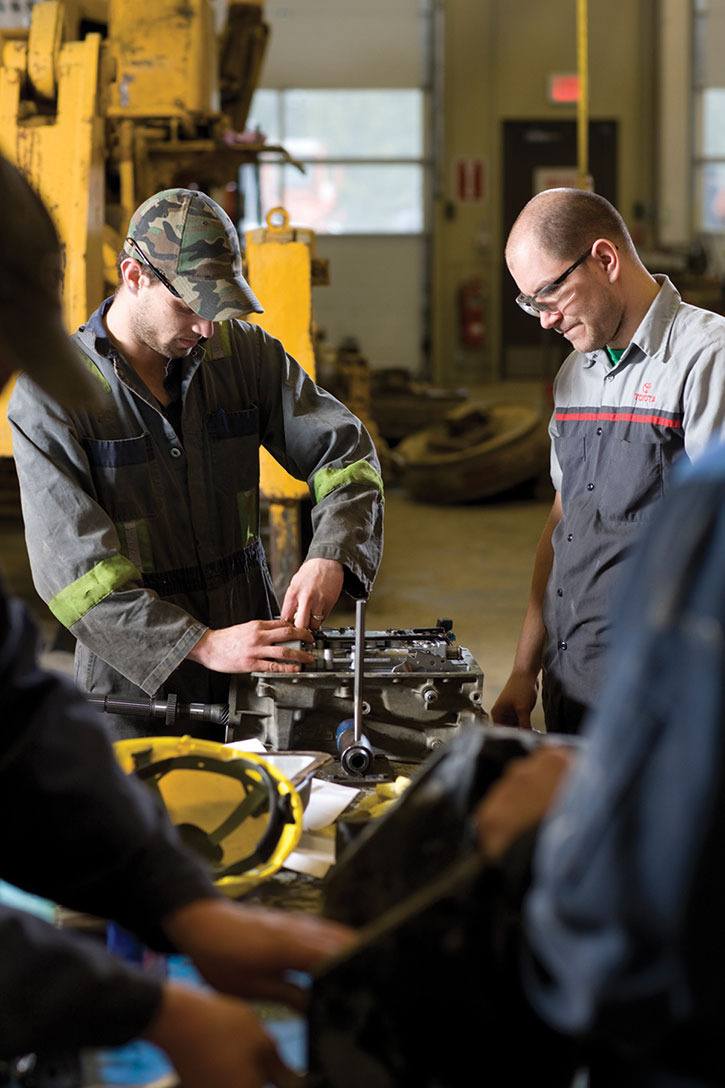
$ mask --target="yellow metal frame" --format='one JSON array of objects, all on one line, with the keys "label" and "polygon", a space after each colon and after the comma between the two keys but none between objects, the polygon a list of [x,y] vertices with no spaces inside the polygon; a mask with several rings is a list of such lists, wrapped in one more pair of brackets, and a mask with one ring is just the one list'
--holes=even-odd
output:
[{"label": "yellow metal frame", "polygon": [[[20,166],[46,202],[62,239],[65,258],[64,283],[64,310],[67,327],[74,328],[83,321],[102,296],[103,277],[101,252],[104,216],[104,123],[98,111],[100,102],[101,37],[92,33],[83,40],[59,45],[59,27],[62,23],[62,5],[53,2],[36,4],[30,33],[25,40],[4,41],[0,71],[0,151]],[[45,91],[52,95],[47,114],[29,111],[23,99],[23,87],[31,66]],[[11,440],[5,412],[11,389],[6,388],[0,400],[0,455],[11,455]],[[38,52],[47,46],[48,64],[39,63]]]},{"label": "yellow metal frame", "polygon": [[[0,151],[20,166],[48,204],[59,231],[65,253],[64,314],[69,330],[82,323],[116,281],[115,260],[126,224],[137,204],[157,190],[194,181],[211,190],[234,179],[240,165],[257,159],[260,148],[225,139],[231,123],[243,126],[251,91],[245,57],[257,73],[268,29],[263,22],[263,1],[229,0],[227,32],[222,55],[222,80],[219,76],[213,0],[76,0],[40,0],[32,9],[30,29],[0,30]],[[12,453],[6,414],[9,387],[0,401],[0,457]],[[107,38],[92,33],[77,41],[82,15],[109,25]],[[219,112],[220,84],[230,116]],[[291,162],[283,148],[264,149]]]},{"label": "yellow metal frame", "polygon": [[[253,315],[249,318],[285,344],[286,349],[314,380],[315,376],[315,362],[311,331],[312,315],[311,262],[312,256],[310,232],[306,232],[306,241],[298,241],[289,227],[289,216],[285,210],[275,208],[267,214],[267,228],[247,233],[246,239],[247,272],[250,285],[266,310],[263,315]],[[307,484],[290,476],[266,450],[260,450],[260,478],[262,495],[271,500],[297,500],[309,496]]]},{"label": "yellow metal frame", "polygon": [[219,113],[218,65],[214,29],[214,11],[210,0],[187,0],[182,4],[174,0],[109,0],[110,46],[117,68],[108,109],[108,117],[141,118],[177,118],[185,120],[191,115],[205,116]]}]

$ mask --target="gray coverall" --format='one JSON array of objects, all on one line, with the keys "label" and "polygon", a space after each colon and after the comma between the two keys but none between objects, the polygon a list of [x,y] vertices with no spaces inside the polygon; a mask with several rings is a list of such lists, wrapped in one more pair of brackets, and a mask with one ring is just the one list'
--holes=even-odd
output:
[{"label": "gray coverall", "polygon": [[[213,337],[182,362],[178,428],[109,340],[102,318],[109,298],[76,333],[77,344],[104,387],[106,404],[93,412],[65,410],[24,375],[17,382],[9,408],[28,548],[35,586],[55,616],[77,638],[75,670],[77,686],[87,693],[161,696],[172,691],[182,701],[226,701],[229,678],[184,660],[205,630],[273,616],[278,610],[259,534],[259,448],[262,444],[295,478],[307,480],[313,497],[313,538],[307,556],[335,559],[344,565],[346,586],[354,596],[369,593],[382,551],[382,484],[375,449],[361,422],[334,398],[316,386],[280,343],[258,327],[234,320],[216,325]],[[146,731],[128,720],[119,732],[127,736]]]}]

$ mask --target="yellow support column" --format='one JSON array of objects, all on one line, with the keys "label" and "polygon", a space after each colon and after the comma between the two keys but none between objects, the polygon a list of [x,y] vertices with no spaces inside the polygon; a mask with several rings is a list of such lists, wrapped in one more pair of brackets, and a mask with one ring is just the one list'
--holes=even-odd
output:
[{"label": "yellow support column", "polygon": [[588,0],[577,0],[577,57],[579,81],[579,94],[577,104],[577,143],[578,171],[577,186],[582,189],[593,189],[593,184],[589,169],[589,142],[588,138],[589,110],[588,13]]},{"label": "yellow support column", "polygon": [[[90,34],[81,42],[66,43],[43,67],[37,58],[29,65],[30,47],[46,40],[56,42],[55,22],[48,28],[43,20],[57,5],[40,3],[34,11],[29,43],[12,42],[13,49],[4,51],[0,68],[0,150],[23,170],[45,201],[59,231],[65,257],[63,302],[67,327],[73,331],[103,298],[102,243],[104,213],[104,127],[99,112],[99,81],[101,42],[99,34]],[[55,109],[49,114],[34,112],[33,99],[24,98],[29,66],[41,78],[43,94],[55,92]],[[7,386],[0,400],[0,456],[12,456],[10,430],[7,421],[7,405],[11,389]],[[43,34],[35,35],[36,19]]]},{"label": "yellow support column", "polygon": [[[246,246],[249,283],[265,309],[265,313],[249,318],[283,343],[286,349],[313,379],[316,375],[311,329],[312,312],[311,279],[312,257],[310,241],[297,240],[301,233],[289,229],[288,213],[274,209],[267,217],[268,228],[247,233]],[[281,603],[290,579],[302,559],[301,551],[299,503],[310,494],[307,484],[292,478],[266,450],[260,450],[260,477],[262,498],[268,502],[270,527],[269,558],[275,591]],[[281,219],[280,225],[274,226],[275,217]],[[305,238],[311,238],[310,232],[304,232]]]}]

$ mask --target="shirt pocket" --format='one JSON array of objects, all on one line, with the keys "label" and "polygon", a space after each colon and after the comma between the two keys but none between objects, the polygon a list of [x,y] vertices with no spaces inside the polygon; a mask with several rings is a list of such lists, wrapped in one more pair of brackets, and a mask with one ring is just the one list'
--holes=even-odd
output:
[{"label": "shirt pocket", "polygon": [[611,442],[605,462],[600,469],[601,484],[599,510],[602,517],[608,520],[627,522],[645,521],[651,516],[664,491],[663,454],[662,442],[654,439],[650,432],[647,437],[639,439],[614,437]]},{"label": "shirt pocket", "polygon": [[237,494],[257,487],[259,476],[259,413],[256,405],[249,408],[231,411],[220,407],[206,417],[205,426],[210,447],[213,472],[212,479],[214,490],[227,498],[231,497],[235,504]]},{"label": "shirt pocket", "polygon": [[555,437],[555,453],[562,473],[561,492],[562,502],[566,510],[567,497],[580,491],[584,478],[586,465],[586,449],[585,438],[582,433],[576,433],[571,435]]},{"label": "shirt pocket", "polygon": [[88,458],[99,502],[116,522],[140,517],[147,518],[153,516],[156,506],[158,484],[153,444],[149,435],[145,433],[130,438],[116,439],[83,438],[83,446]]}]

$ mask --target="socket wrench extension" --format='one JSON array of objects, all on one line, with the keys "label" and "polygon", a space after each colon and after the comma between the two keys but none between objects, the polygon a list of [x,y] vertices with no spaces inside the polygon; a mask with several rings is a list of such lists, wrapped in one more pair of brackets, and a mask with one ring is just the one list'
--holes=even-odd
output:
[{"label": "socket wrench extension", "polygon": [[351,776],[363,776],[369,772],[373,762],[373,749],[369,739],[362,733],[363,701],[364,653],[365,645],[365,612],[366,602],[364,598],[356,600],[354,665],[353,720],[347,719],[341,722],[336,731],[336,744],[343,772]]}]

